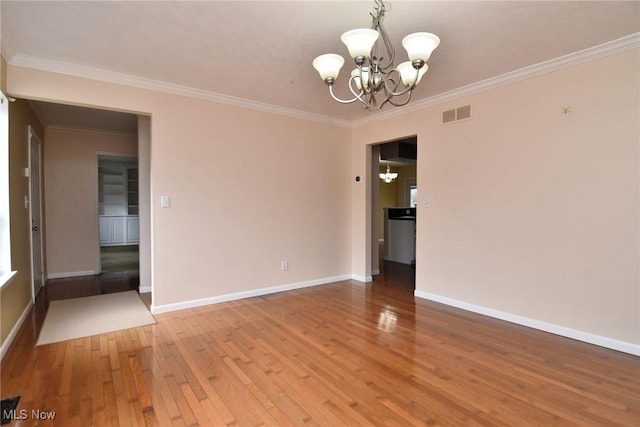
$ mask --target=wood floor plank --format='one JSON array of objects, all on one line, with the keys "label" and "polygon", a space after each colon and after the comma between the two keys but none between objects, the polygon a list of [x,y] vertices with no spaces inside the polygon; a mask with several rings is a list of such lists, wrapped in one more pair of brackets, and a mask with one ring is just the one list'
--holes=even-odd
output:
[{"label": "wood floor plank", "polygon": [[[35,315],[30,316],[1,364],[2,398],[21,394],[19,409],[56,411],[56,420],[49,422],[13,422],[17,425],[104,426],[255,426],[340,425],[530,426],[635,426],[640,425],[640,357],[624,354],[415,298],[409,289],[381,281],[366,286],[349,281],[157,315],[157,324],[92,337],[34,347],[40,325]],[[57,291],[69,294],[58,280]]]},{"label": "wood floor plank", "polygon": [[146,425],[154,425],[157,419],[157,426],[167,426],[172,424],[171,420],[172,418],[168,410],[169,405],[164,401],[163,392],[166,388],[164,385],[164,377],[161,375],[154,375],[154,369],[152,365],[149,370],[143,372],[145,383],[150,395],[150,399],[152,403],[153,413],[149,413],[149,419],[144,418]]}]

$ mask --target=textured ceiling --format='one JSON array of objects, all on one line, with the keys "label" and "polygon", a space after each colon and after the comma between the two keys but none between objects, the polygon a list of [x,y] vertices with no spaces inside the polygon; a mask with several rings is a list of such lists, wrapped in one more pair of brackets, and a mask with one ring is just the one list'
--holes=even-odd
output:
[{"label": "textured ceiling", "polygon": [[[340,105],[330,99],[325,85],[311,66],[312,59],[321,53],[340,53],[350,63],[346,48],[340,41],[340,35],[348,29],[370,26],[369,12],[373,9],[374,1],[285,1],[113,2],[11,1],[3,0],[1,4],[2,52],[9,64],[21,56],[116,72],[344,120],[356,120],[371,115],[358,105]],[[640,31],[640,2],[508,1],[393,1],[384,22],[397,51],[398,63],[406,57],[400,43],[403,36],[414,31],[428,31],[439,35],[442,41],[428,62],[431,68],[414,94],[414,101],[439,94],[486,79],[626,36]],[[345,65],[335,90],[346,97],[346,75],[351,66]]]}]

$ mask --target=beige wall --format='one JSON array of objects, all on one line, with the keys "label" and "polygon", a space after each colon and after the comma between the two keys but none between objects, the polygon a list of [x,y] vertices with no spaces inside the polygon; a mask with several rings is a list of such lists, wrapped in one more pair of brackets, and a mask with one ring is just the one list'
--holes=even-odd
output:
[{"label": "beige wall", "polygon": [[[350,249],[349,196],[347,191],[349,156],[349,131],[341,128],[189,99],[176,99],[172,105],[165,103],[152,117],[152,184],[155,202],[153,218],[154,260],[154,305],[196,299],[349,274],[348,258]],[[158,207],[159,195],[170,195],[172,206],[166,210]],[[281,272],[282,260],[288,260],[289,271]]]},{"label": "beige wall", "polygon": [[3,343],[27,306],[32,301],[30,247],[30,228],[29,211],[25,208],[24,197],[29,195],[29,181],[23,174],[24,168],[28,168],[28,126],[31,125],[38,136],[42,141],[43,129],[26,101],[19,99],[9,104],[9,177],[11,252],[12,269],[18,273],[9,284],[2,288],[0,292],[1,331],[0,338]]},{"label": "beige wall", "polygon": [[[154,307],[270,287],[293,284],[350,274],[349,260],[351,239],[349,174],[351,133],[349,129],[190,98],[8,66],[8,84],[12,92],[21,96],[146,114],[151,116],[151,164],[153,267],[153,301]],[[171,196],[171,207],[162,209],[158,206],[161,194]],[[288,272],[280,271],[283,259],[289,262]]]},{"label": "beige wall", "polygon": [[98,215],[98,187],[97,154],[131,155],[135,157],[137,153],[137,136],[133,134],[123,134],[107,133],[49,127],[45,129],[44,158],[44,167],[46,243],[46,256],[49,276],[88,274],[95,274],[100,271],[99,242],[97,221]]},{"label": "beige wall", "polygon": [[[367,144],[415,133],[418,137],[418,177],[419,201],[417,229],[417,293],[506,313],[637,346],[640,342],[639,222],[639,52],[635,49],[480,93],[354,130],[353,169],[361,170]],[[470,103],[473,119],[449,125],[440,125],[442,111]],[[366,237],[354,229],[354,257],[361,267],[366,259]],[[364,211],[366,197],[360,187],[352,199],[354,211]],[[362,215],[354,215],[353,228],[361,228]],[[562,114],[563,107],[571,107],[570,114]],[[427,197],[432,202],[428,208],[423,203]]]}]

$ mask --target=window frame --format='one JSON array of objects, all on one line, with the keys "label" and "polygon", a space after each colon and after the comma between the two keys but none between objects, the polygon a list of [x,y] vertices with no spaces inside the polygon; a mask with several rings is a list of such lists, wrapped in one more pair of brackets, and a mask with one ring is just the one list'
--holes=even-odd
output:
[{"label": "window frame", "polygon": [[9,168],[9,100],[0,90],[0,289],[10,282],[17,272],[11,270],[11,249],[10,226],[10,215],[9,192],[10,185]]}]

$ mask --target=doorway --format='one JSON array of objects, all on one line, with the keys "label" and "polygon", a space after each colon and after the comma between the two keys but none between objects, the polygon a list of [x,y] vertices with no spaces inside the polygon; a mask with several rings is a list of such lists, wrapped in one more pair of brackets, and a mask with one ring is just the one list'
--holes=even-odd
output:
[{"label": "doorway", "polygon": [[[81,222],[82,229],[73,236],[74,240],[67,259],[82,260],[65,264],[65,260],[58,256],[53,263],[50,257],[44,257],[44,264],[49,275],[44,286],[47,301],[87,296],[132,289],[147,294],[147,300],[151,300],[151,245],[150,222],[150,154],[151,148],[150,117],[119,111],[114,111],[41,101],[28,100],[29,105],[44,126],[55,130],[53,138],[49,133],[42,148],[43,171],[55,171],[46,183],[51,195],[59,191],[62,185],[59,176],[63,173],[65,181],[73,174],[89,183],[74,191],[82,191],[82,200],[96,203],[90,210],[84,203],[85,213],[95,220]],[[97,179],[97,156],[103,154],[136,155],[130,149],[133,138],[137,139],[137,152],[138,160],[133,162],[140,169],[137,178],[139,182],[139,223],[135,224],[130,221],[124,224],[128,235],[133,235],[138,227],[141,238],[135,243],[126,241],[135,247],[137,259],[131,262],[131,253],[125,255],[129,260],[124,268],[114,267],[118,272],[102,274],[100,257],[99,228],[97,213],[98,184]],[[41,239],[55,248],[65,248],[66,230],[72,226],[72,222],[64,220],[67,206],[54,197],[47,197],[47,209],[42,206],[47,218],[42,217],[42,222],[47,224],[47,235]],[[82,133],[84,143],[75,146],[73,156],[77,161],[66,176],[65,157],[47,157],[49,137],[57,144],[65,144],[67,140],[75,140]],[[126,180],[135,180],[135,176],[130,172]],[[62,250],[57,250],[56,255],[60,254]],[[114,152],[110,151],[112,142]],[[45,177],[41,177],[44,185]]]},{"label": "doorway", "polygon": [[416,212],[417,188],[417,136],[412,136],[372,145],[371,168],[372,172],[371,199],[371,247],[372,272],[374,283],[382,283],[386,285],[413,291],[415,287],[416,258],[415,251],[417,217]]}]

